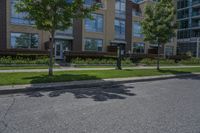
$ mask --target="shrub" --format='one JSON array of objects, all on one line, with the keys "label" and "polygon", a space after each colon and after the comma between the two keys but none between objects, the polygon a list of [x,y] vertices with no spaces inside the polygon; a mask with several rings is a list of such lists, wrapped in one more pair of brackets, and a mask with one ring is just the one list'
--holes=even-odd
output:
[{"label": "shrub", "polygon": [[[112,59],[104,58],[106,59],[100,58],[102,59],[96,58],[98,59],[86,58],[85,59],[79,58],[74,58],[76,59],[72,59],[71,62],[72,64],[76,64],[80,65],[83,64],[96,65],[94,64],[98,65],[102,64],[103,65],[108,65],[106,64],[111,65],[115,65],[116,63],[116,59]],[[133,64],[129,58],[125,58],[127,59],[123,59],[122,62],[123,65],[129,65]]]},{"label": "shrub", "polygon": [[35,59],[26,57],[26,58],[19,56],[12,57],[10,56],[2,56],[4,57],[0,57],[0,64],[47,64],[49,63],[49,59],[48,58],[43,56],[44,57],[38,58],[38,57]]},{"label": "shrub", "polygon": [[[141,59],[143,60],[139,61],[139,63],[147,65],[153,65],[157,64],[157,60],[156,59],[144,58],[146,59]],[[160,59],[160,64],[166,64],[164,65],[171,64],[175,64],[175,61],[174,60],[164,59]]]},{"label": "shrub", "polygon": [[[109,65],[115,65],[116,63],[116,59],[100,58],[94,59],[96,58],[74,58],[76,59],[72,59],[71,62],[73,64],[81,65],[85,64],[92,65],[100,65],[100,64],[104,65],[108,64]],[[175,59],[160,59],[160,64],[165,65],[172,65],[179,64],[188,65],[199,64],[200,66],[200,57],[199,59],[195,58],[190,58],[192,59],[182,60],[178,63],[175,62]],[[146,58],[144,59],[143,59],[137,62],[133,62],[135,63],[143,64],[148,65],[153,65],[157,64],[157,60],[155,59]],[[122,61],[122,65],[133,65],[133,63],[129,58],[124,58]],[[37,61],[39,61],[38,59]],[[47,61],[48,63],[48,60]]]},{"label": "shrub", "polygon": [[189,65],[195,64],[193,65],[198,65],[199,64],[200,66],[200,58],[190,58],[192,59],[182,60],[178,63],[182,64]]},{"label": "shrub", "polygon": [[126,59],[122,60],[122,64],[125,65],[132,65],[134,63],[129,59],[131,58],[124,58]]},{"label": "shrub", "polygon": [[139,61],[139,63],[148,65],[152,65],[156,64],[156,60],[155,59],[145,58],[146,59],[141,59],[143,60]]}]

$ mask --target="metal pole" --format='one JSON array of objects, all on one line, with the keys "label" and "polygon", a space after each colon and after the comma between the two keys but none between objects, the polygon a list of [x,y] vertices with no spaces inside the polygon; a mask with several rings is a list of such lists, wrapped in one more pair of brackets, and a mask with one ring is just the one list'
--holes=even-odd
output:
[{"label": "metal pole", "polygon": [[116,66],[117,64],[116,69],[118,70],[122,70],[121,63],[121,44],[118,44],[117,49],[117,62]]},{"label": "metal pole", "polygon": [[158,36],[156,39],[158,47],[157,52],[158,52],[157,55],[157,70],[160,70],[160,45],[158,41]]},{"label": "metal pole", "polygon": [[199,48],[200,38],[197,38],[197,45],[196,49],[197,47],[196,52],[197,50],[196,54],[196,58],[199,58]]}]

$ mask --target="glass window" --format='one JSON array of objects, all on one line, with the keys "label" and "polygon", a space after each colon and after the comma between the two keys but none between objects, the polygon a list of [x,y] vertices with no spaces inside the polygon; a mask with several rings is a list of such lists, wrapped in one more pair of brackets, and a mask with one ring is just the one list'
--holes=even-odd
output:
[{"label": "glass window", "polygon": [[139,11],[135,9],[132,10],[132,15],[135,16],[142,16],[142,13]]},{"label": "glass window", "polygon": [[116,0],[115,6],[115,10],[122,12],[125,12],[126,8],[125,10],[126,7],[126,3],[125,0]]},{"label": "glass window", "polygon": [[126,15],[126,4],[125,0],[116,0],[115,5],[115,17],[125,19]]},{"label": "glass window", "polygon": [[134,3],[139,3],[143,1],[144,0],[130,0]]},{"label": "glass window", "polygon": [[99,14],[92,14],[93,18],[92,20],[90,19],[85,19],[85,27],[86,31],[91,32],[103,32],[103,15]]},{"label": "glass window", "polygon": [[38,34],[26,33],[11,33],[11,48],[38,48],[39,46],[39,36]]},{"label": "glass window", "polygon": [[103,40],[101,39],[91,39],[87,38],[86,40],[85,38],[85,51],[93,51],[102,52],[103,50]]},{"label": "glass window", "polygon": [[140,32],[142,32],[142,28],[140,22],[135,21],[134,23],[133,21],[133,36],[136,37],[143,37],[143,34]]},{"label": "glass window", "polygon": [[93,0],[86,0],[83,2],[87,5],[92,5],[97,1]]},{"label": "glass window", "polygon": [[115,38],[120,39],[125,39],[125,20],[117,19],[115,19]]},{"label": "glass window", "polygon": [[11,0],[11,23],[15,24],[19,24],[32,25],[34,24],[34,21],[30,21],[30,20],[24,18],[27,16],[27,13],[17,13],[15,7],[15,5],[18,0]]},{"label": "glass window", "polygon": [[133,53],[144,53],[145,49],[145,44],[143,43],[139,43],[141,42],[137,43],[139,42],[133,44]]},{"label": "glass window", "polygon": [[66,0],[67,3],[70,4],[74,1],[72,0]]},{"label": "glass window", "polygon": [[103,4],[102,0],[84,0],[84,4],[87,6],[90,6],[96,3],[100,4],[100,7],[103,8],[104,6],[104,2]]},{"label": "glass window", "polygon": [[171,46],[166,46],[165,48],[165,52],[166,56],[172,56],[173,54],[173,47]]}]

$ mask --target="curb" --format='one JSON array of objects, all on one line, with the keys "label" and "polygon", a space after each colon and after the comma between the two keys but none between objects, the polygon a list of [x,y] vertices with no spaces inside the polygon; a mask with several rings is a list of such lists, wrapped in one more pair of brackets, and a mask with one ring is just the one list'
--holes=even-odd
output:
[{"label": "curb", "polygon": [[[68,89],[82,88],[97,87],[101,86],[119,84],[128,83],[133,82],[131,83],[141,82],[152,81],[170,79],[177,78],[181,78],[196,77],[200,76],[200,73],[186,73],[184,74],[170,75],[152,76],[142,77],[124,78],[105,79],[99,80],[91,80],[75,81],[63,82],[51,83],[33,84],[22,85],[6,86],[0,86],[0,95],[13,94],[18,93],[22,93],[38,91],[52,91]],[[61,88],[58,88],[59,87]]]}]

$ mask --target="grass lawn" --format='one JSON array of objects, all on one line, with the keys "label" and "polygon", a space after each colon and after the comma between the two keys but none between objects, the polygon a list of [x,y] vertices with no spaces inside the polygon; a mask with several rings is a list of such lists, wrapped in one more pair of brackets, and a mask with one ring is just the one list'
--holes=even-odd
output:
[{"label": "grass lawn", "polygon": [[[115,68],[116,66],[115,65],[111,66],[99,66],[93,65],[95,66],[91,65],[87,65],[85,66],[74,66],[77,68]],[[195,64],[193,65],[194,64],[189,65],[175,64],[160,64],[160,66],[200,66],[200,65]],[[129,65],[131,66],[125,65],[127,66],[122,66],[122,68],[125,67],[138,67],[135,65]],[[148,67],[149,66],[149,67],[154,66],[156,66],[156,63],[155,65],[144,65]]]},{"label": "grass lawn", "polygon": [[[26,69],[46,69],[49,67],[47,66],[0,66],[0,70],[13,70]],[[59,66],[54,66],[54,68],[59,68]]]},{"label": "grass lawn", "polygon": [[26,84],[42,83],[59,82],[69,81],[80,80],[92,80],[97,79],[114,78],[133,77],[151,76],[156,75],[176,74],[185,73],[200,72],[200,67],[196,68],[189,68],[169,69],[162,69],[159,71],[152,69],[144,70],[146,69],[138,70],[106,70],[80,71],[68,71],[56,72],[55,71],[54,76],[50,77],[46,74],[48,73],[35,73],[37,72],[31,73],[0,73],[0,85],[7,85]]},{"label": "grass lawn", "polygon": [[[76,68],[115,68],[117,66],[115,65],[111,66],[113,65],[109,65],[105,66],[107,65],[103,66],[105,65],[98,65],[100,66],[96,65],[92,66],[94,65],[88,65],[84,66],[76,66]],[[129,65],[131,66],[122,66],[122,68],[125,67],[135,67],[132,65],[133,66]]]}]

